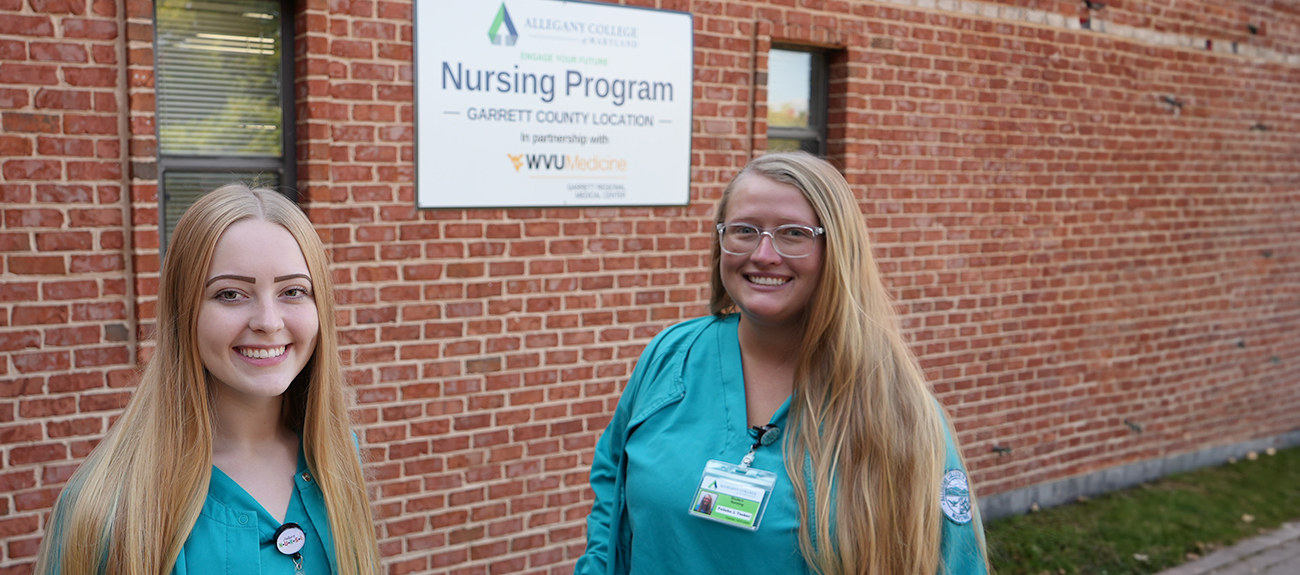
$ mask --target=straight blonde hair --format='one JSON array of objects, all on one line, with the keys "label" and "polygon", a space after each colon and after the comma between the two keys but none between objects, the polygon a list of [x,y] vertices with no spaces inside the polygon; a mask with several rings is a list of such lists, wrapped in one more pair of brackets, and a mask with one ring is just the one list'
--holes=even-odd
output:
[{"label": "straight blonde hair", "polygon": [[[723,223],[732,193],[742,179],[759,177],[796,187],[813,208],[825,233],[825,250],[818,288],[806,311],[802,343],[797,358],[789,424],[794,433],[786,435],[786,464],[801,515],[800,548],[813,570],[824,575],[933,575],[939,569],[942,529],[941,488],[946,452],[943,418],[917,362],[901,334],[893,305],[874,260],[865,223],[848,183],[833,166],[804,152],[768,154],[753,160],[726,188],[716,210],[716,223]],[[721,252],[717,235],[713,238],[710,310],[717,316],[732,312],[736,306],[723,285],[719,267]]]},{"label": "straight blonde hair", "polygon": [[205,279],[219,237],[236,221],[256,219],[280,225],[292,234],[302,251],[312,281],[320,331],[311,359],[285,392],[282,415],[287,426],[301,434],[306,462],[324,496],[340,575],[380,574],[379,554],[362,471],[349,422],[348,403],[338,351],[333,284],[324,248],[310,222],[297,206],[273,190],[230,184],[206,194],[187,210],[174,230],[160,277],[154,352],[124,413],[73,476],[58,499],[37,559],[36,573],[156,575],[171,571],[200,513],[208,491],[213,455],[213,403],[196,341],[196,325]]}]

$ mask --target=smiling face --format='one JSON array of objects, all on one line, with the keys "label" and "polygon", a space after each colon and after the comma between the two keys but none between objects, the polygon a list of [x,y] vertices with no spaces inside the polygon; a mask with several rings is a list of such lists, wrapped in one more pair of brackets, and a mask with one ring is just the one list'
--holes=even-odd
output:
[{"label": "smiling face", "polygon": [[245,219],[230,225],[219,238],[207,273],[198,315],[197,338],[201,360],[220,398],[254,403],[281,396],[312,357],[319,330],[319,321],[307,264],[295,239],[284,227],[261,220]]},{"label": "smiling face", "polygon": [[[743,321],[752,322],[755,327],[794,327],[802,322],[804,313],[818,285],[824,251],[824,241],[819,239],[811,255],[800,258],[783,257],[774,249],[771,238],[765,236],[750,254],[738,256],[723,252],[718,263],[722,285],[742,315]],[[748,174],[736,182],[727,203],[723,223],[744,223],[767,230],[788,224],[818,227],[820,223],[811,205],[796,187],[774,181],[757,174]]]}]

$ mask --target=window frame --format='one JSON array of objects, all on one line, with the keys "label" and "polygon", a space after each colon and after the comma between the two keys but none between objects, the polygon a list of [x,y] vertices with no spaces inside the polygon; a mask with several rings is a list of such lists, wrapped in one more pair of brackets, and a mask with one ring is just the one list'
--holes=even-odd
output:
[{"label": "window frame", "polygon": [[[192,155],[163,154],[161,138],[162,122],[157,112],[159,105],[155,101],[155,132],[157,171],[157,186],[159,253],[164,255],[170,235],[167,231],[166,210],[167,194],[165,183],[168,172],[194,173],[199,172],[276,172],[279,176],[279,182],[275,189],[295,203],[298,203],[297,180],[295,70],[294,4],[293,0],[279,0],[281,45],[280,56],[281,154],[278,158],[267,156],[260,157],[221,155],[204,156]],[[158,48],[158,27],[155,15],[153,48],[156,55]],[[155,14],[158,1],[154,0]]]},{"label": "window frame", "polygon": [[[808,128],[773,126],[767,125],[766,137],[769,140],[776,139],[799,140],[801,150],[823,158],[826,154],[828,134],[829,86],[829,74],[828,51],[819,48],[794,44],[772,43],[768,56],[773,49],[794,52],[802,52],[810,54],[809,72],[809,93]],[[769,57],[769,66],[766,78],[769,83],[772,79]]]}]

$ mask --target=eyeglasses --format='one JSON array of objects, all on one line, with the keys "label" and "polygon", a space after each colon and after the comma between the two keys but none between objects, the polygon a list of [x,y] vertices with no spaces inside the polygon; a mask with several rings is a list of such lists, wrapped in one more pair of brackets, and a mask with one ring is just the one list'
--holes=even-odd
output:
[{"label": "eyeglasses", "polygon": [[811,254],[817,245],[817,236],[825,235],[825,229],[821,227],[816,228],[798,224],[790,224],[779,226],[769,231],[750,224],[742,223],[734,223],[726,224],[720,223],[716,225],[720,238],[720,248],[726,253],[732,255],[747,255],[756,250],[764,235],[771,238],[772,246],[779,255],[788,258],[802,258]]}]

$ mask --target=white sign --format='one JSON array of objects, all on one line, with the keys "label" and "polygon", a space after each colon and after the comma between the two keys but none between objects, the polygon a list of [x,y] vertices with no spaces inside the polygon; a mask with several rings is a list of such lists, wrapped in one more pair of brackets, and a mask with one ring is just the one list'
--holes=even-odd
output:
[{"label": "white sign", "polygon": [[419,208],[682,205],[689,201],[693,53],[692,16],[686,13],[554,0],[418,0],[415,7],[416,62],[417,188]]}]

